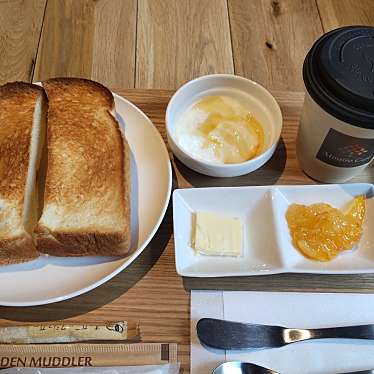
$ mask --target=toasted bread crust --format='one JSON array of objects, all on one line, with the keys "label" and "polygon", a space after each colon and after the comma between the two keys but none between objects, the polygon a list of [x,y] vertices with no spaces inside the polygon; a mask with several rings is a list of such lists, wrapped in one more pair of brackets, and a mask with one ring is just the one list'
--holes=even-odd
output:
[{"label": "toasted bread crust", "polygon": [[22,82],[6,83],[0,87],[0,208],[0,264],[7,264],[28,261],[38,257],[31,235],[26,232],[23,226],[23,207],[30,157],[31,137],[33,125],[35,107],[38,100],[47,100],[44,91],[41,87]]},{"label": "toasted bread crust", "polygon": [[32,237],[28,233],[24,232],[20,235],[15,237],[9,238],[0,239],[0,265],[6,265],[27,262],[35,259],[40,255],[35,249]]},{"label": "toasted bread crust", "polygon": [[62,232],[51,232],[46,226],[39,225],[37,229],[38,241],[38,249],[42,252],[43,250],[50,255],[61,257],[67,256],[72,257],[87,256],[91,255],[114,256],[123,254],[123,251],[118,249],[118,244],[127,239],[120,233],[112,233],[88,232],[84,233]]},{"label": "toasted bread crust", "polygon": [[44,208],[42,216],[36,229],[38,251],[57,256],[114,255],[123,255],[128,251],[130,242],[130,173],[129,150],[118,123],[113,115],[114,107],[114,100],[110,91],[102,85],[88,80],[71,78],[58,78],[42,82],[49,100],[48,123],[48,165],[44,198]]},{"label": "toasted bread crust", "polygon": [[46,96],[43,88],[37,85],[24,82],[17,81],[15,82],[10,82],[0,86],[0,98],[6,98],[10,97],[18,102],[18,103],[22,103],[22,98],[27,97],[39,97],[40,95],[45,98]]},{"label": "toasted bread crust", "polygon": [[0,183],[1,187],[0,194],[1,198],[22,202],[25,190],[25,184],[27,176],[33,117],[36,101],[41,96],[45,97],[44,90],[40,87],[22,82],[14,82],[0,86]]}]

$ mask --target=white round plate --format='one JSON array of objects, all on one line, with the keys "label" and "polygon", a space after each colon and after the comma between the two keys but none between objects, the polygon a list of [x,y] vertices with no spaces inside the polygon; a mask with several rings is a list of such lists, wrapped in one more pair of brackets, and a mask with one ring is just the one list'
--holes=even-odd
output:
[{"label": "white round plate", "polygon": [[132,263],[141,253],[155,234],[165,214],[170,197],[172,178],[169,156],[163,139],[150,120],[135,105],[114,93],[116,108],[119,123],[124,126],[127,139],[131,150],[132,194],[131,202],[132,206],[132,246],[129,256],[124,258],[102,257],[63,258],[42,256],[31,262],[21,264],[5,266],[0,268],[0,305],[9,306],[27,306],[47,304],[68,299],[89,291],[109,280]]}]

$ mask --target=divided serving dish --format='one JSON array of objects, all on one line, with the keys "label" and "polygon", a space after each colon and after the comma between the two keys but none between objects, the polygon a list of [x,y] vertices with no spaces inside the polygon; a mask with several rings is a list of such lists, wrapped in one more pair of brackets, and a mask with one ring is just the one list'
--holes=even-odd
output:
[{"label": "divided serving dish", "polygon": [[[177,273],[182,276],[195,277],[216,277],[261,275],[283,273],[314,273],[337,274],[374,273],[374,230],[368,226],[374,219],[374,185],[367,183],[350,184],[289,186],[220,187],[216,188],[196,188],[175,190],[173,194],[175,255]],[[289,205],[293,203],[309,205],[315,203],[327,203],[339,209],[343,208],[352,198],[362,194],[366,195],[366,212],[362,237],[355,248],[341,253],[334,259],[328,262],[318,262],[306,258],[293,246],[285,215]],[[198,211],[205,211],[237,217],[241,219],[243,236],[242,251],[239,257],[208,256],[196,254],[191,244],[192,217]]]}]

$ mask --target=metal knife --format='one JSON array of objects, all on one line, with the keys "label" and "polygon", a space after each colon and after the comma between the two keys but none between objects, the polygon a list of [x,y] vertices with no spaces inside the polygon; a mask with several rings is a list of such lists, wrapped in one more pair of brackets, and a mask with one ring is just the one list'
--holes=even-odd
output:
[{"label": "metal knife", "polygon": [[344,339],[374,339],[374,325],[364,325],[310,329],[287,328],[286,327],[234,322],[208,318],[203,318],[198,321],[197,326],[197,334],[201,342],[206,345],[215,348],[229,350],[234,350],[257,348],[267,348],[280,347],[292,343],[313,339],[339,338]]}]

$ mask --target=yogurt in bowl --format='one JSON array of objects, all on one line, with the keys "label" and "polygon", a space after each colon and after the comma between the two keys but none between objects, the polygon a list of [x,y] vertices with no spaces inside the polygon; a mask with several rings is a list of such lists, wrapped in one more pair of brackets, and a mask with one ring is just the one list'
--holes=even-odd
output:
[{"label": "yogurt in bowl", "polygon": [[169,145],[177,158],[193,170],[207,175],[219,177],[229,177],[243,175],[255,170],[267,162],[274,152],[280,136],[282,125],[282,118],[279,106],[270,93],[257,83],[235,75],[216,74],[201,77],[187,83],[178,90],[169,102],[166,114],[166,126]]},{"label": "yogurt in bowl", "polygon": [[239,163],[252,159],[261,153],[263,149],[264,137],[264,132],[262,126],[246,108],[237,101],[227,96],[205,96],[185,111],[179,119],[176,125],[176,134],[177,142],[184,151],[201,160],[221,164]]}]

